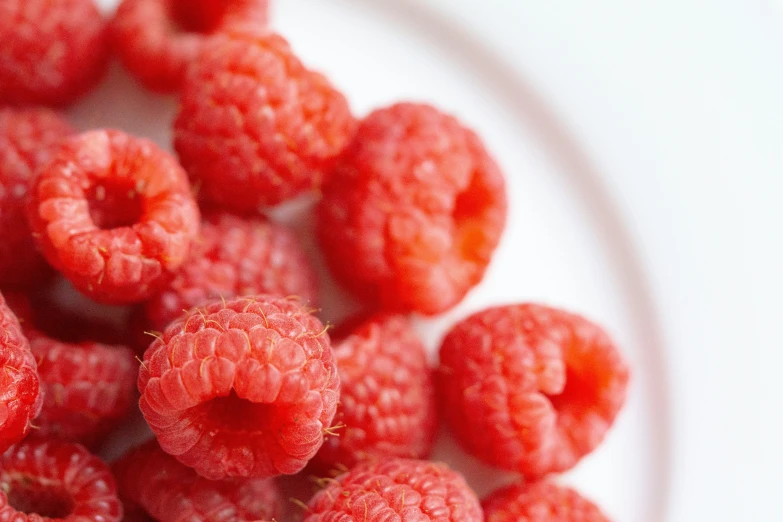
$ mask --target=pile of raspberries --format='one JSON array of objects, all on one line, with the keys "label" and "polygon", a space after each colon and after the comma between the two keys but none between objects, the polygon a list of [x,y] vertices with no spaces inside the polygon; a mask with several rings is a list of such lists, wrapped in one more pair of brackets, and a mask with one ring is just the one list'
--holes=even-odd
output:
[{"label": "pile of raspberries", "polygon": [[[132,521],[479,522],[592,522],[609,520],[595,504],[551,478],[571,468],[601,443],[624,403],[630,372],[612,339],[598,325],[576,314],[534,303],[507,304],[477,312],[454,325],[440,344],[438,366],[432,367],[412,325],[411,314],[436,315],[453,308],[482,279],[505,226],[507,203],[503,174],[479,137],[455,118],[429,105],[405,102],[377,109],[357,120],[344,96],[325,76],[304,66],[284,38],[268,27],[268,0],[123,0],[110,21],[88,0],[1,0],[0,5],[0,479],[0,521]],[[76,102],[99,84],[112,55],[147,89],[179,96],[172,155],[149,140],[112,129],[73,130],[59,110]],[[311,198],[321,256],[334,279],[362,305],[364,311],[332,329],[319,319],[319,280],[312,255],[293,230],[268,218],[267,210],[293,199]],[[427,460],[441,431],[447,431],[473,458],[517,476],[516,480],[480,501],[460,472]],[[109,464],[107,448],[129,440],[140,443]]]}]

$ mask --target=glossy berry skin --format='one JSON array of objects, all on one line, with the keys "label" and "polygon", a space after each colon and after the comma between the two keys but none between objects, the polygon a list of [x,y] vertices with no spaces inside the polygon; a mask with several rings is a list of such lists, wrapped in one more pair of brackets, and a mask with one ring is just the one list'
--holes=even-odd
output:
[{"label": "glossy berry skin", "polygon": [[13,447],[0,457],[0,520],[7,522],[45,522],[49,521],[86,522],[119,522],[122,518],[122,508],[116,490],[115,482],[107,465],[99,458],[91,454],[82,445],[54,440],[27,440]]},{"label": "glossy berry skin", "polygon": [[43,397],[40,391],[40,384],[35,361],[27,339],[24,335],[16,316],[7,305],[2,294],[0,294],[0,452],[4,451],[13,444],[24,438],[30,430],[31,422],[38,414],[41,408]]},{"label": "glossy berry skin", "polygon": [[425,458],[431,453],[437,429],[437,415],[434,386],[424,347],[407,318],[399,315],[378,315],[365,320],[351,330],[345,338],[339,339],[333,335],[334,353],[341,379],[341,396],[334,423],[336,436],[328,436],[316,459],[323,469],[349,469],[361,460],[380,460],[392,457]]},{"label": "glossy berry skin", "polygon": [[28,331],[32,351],[38,362],[38,370],[44,394],[44,403],[40,415],[35,422],[39,429],[35,433],[36,437],[58,438],[78,442],[90,446],[99,442],[127,416],[134,401],[135,385],[138,373],[138,363],[129,347],[112,346],[94,342],[68,343],[56,340],[34,331]]},{"label": "glossy berry skin", "polygon": [[62,140],[73,133],[71,126],[56,112],[43,108],[20,108],[0,108],[0,239],[0,288],[27,288],[46,279],[49,272],[48,265],[38,252],[27,222],[25,207],[27,193],[37,169],[48,161],[53,151]]},{"label": "glossy berry skin", "polygon": [[558,309],[534,304],[519,304],[486,309],[459,322],[445,337],[440,348],[439,391],[442,413],[456,438],[467,451],[491,465],[535,477],[571,468],[602,441],[624,403],[629,379],[629,370],[618,349],[603,329],[584,318]]},{"label": "glossy berry skin", "polygon": [[255,33],[235,31],[211,38],[191,71],[182,91],[180,111],[175,122],[175,147],[183,165],[200,189],[200,195],[206,200],[230,210],[246,211],[277,204],[319,187],[323,176],[329,169],[335,157],[345,146],[353,133],[355,122],[345,98],[321,74],[308,70],[294,54],[286,40],[275,33]]},{"label": "glossy berry skin", "polygon": [[130,451],[113,466],[121,497],[126,505],[136,506],[159,522],[235,522],[280,519],[284,499],[273,478],[256,478],[215,481],[204,478],[162,450],[156,441],[152,440]]},{"label": "glossy berry skin", "polygon": [[142,301],[160,289],[185,262],[199,229],[199,212],[185,173],[173,157],[148,140],[134,137],[116,130],[95,130],[66,140],[48,164],[41,169],[29,193],[28,218],[39,246],[48,261],[66,276],[79,291],[100,302],[120,304]]},{"label": "glossy berry skin", "polygon": [[92,0],[3,0],[0,4],[0,40],[2,44],[0,55],[0,100],[5,104],[49,105],[54,106],[69,104],[95,86],[104,74],[108,57],[106,24]]},{"label": "glossy berry skin", "polygon": [[321,447],[325,430],[331,426],[339,395],[339,379],[328,336],[322,324],[298,301],[267,294],[225,301],[215,301],[186,313],[167,328],[161,337],[153,342],[145,353],[138,381],[141,411],[164,450],[205,477],[212,479],[231,477],[265,477],[299,472]]},{"label": "glossy berry skin", "polygon": [[329,522],[359,520],[370,522],[401,520],[412,522],[483,522],[483,516],[478,499],[460,474],[443,464],[426,461],[401,459],[389,459],[381,461],[361,463],[329,484],[309,501],[304,522]]},{"label": "glossy berry skin", "polygon": [[344,153],[323,188],[323,198],[318,210],[318,233],[326,261],[337,280],[371,306],[392,310],[437,314],[455,305],[481,280],[504,228],[506,213],[506,195],[504,181],[499,169],[475,134],[461,125],[456,119],[428,105],[402,103],[371,112],[361,123],[351,144]]},{"label": "glossy berry skin", "polygon": [[210,212],[205,215],[199,237],[195,242],[190,258],[175,276],[165,289],[145,303],[146,317],[152,330],[161,331],[173,320],[179,317],[182,312],[215,299],[232,299],[238,296],[265,293],[299,297],[304,303],[317,304],[317,280],[314,269],[294,233],[284,227],[260,217],[241,217],[223,212]]},{"label": "glossy berry skin", "polygon": [[592,502],[582,496],[576,490],[548,481],[542,481],[526,485],[514,484],[498,489],[482,501],[486,522],[610,522],[609,518]]},{"label": "glossy berry skin", "polygon": [[189,67],[198,57],[210,35],[232,28],[246,26],[261,28],[266,25],[268,13],[268,0],[122,0],[110,25],[112,45],[124,65],[144,86],[159,92],[175,92],[179,90]]}]

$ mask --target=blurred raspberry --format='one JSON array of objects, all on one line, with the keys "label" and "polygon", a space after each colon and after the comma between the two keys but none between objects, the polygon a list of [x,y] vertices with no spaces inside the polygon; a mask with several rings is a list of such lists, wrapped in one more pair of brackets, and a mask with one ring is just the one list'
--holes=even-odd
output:
[{"label": "blurred raspberry", "polygon": [[344,475],[332,481],[309,502],[304,522],[321,522],[361,520],[368,522],[379,522],[395,520],[426,522],[483,522],[483,516],[478,499],[460,474],[441,464],[424,461],[397,459],[387,459],[382,461],[361,463]]},{"label": "blurred raspberry", "polygon": [[138,384],[141,393],[140,408],[163,449],[207,478],[220,479],[227,477],[265,477],[299,472],[321,447],[325,430],[331,426],[339,395],[339,378],[324,325],[295,300],[266,294],[227,301],[216,301],[190,311],[172,323],[145,353]]},{"label": "blurred raspberry", "polygon": [[39,245],[49,262],[64,273],[79,291],[100,302],[117,303],[138,302],[154,294],[184,263],[199,229],[199,213],[186,176],[174,158],[151,142],[112,130],[89,131],[65,141],[49,164],[41,170],[30,191],[28,218]]},{"label": "blurred raspberry", "polygon": [[355,124],[346,100],[323,76],[305,68],[282,37],[274,33],[260,34],[233,32],[211,38],[192,70],[182,90],[180,111],[175,123],[175,146],[183,165],[196,183],[200,184],[200,194],[207,200],[232,210],[253,210],[261,206],[272,206],[320,186],[323,175],[351,137]]},{"label": "blurred raspberry", "polygon": [[209,35],[235,27],[246,26],[260,28],[266,25],[268,13],[268,0],[123,0],[118,8],[110,26],[113,46],[127,69],[148,88],[162,92],[174,92],[179,90],[189,67],[196,59],[202,50]]},{"label": "blurred raspberry", "polygon": [[91,446],[97,444],[127,416],[135,399],[135,383],[138,372],[138,365],[131,350],[122,346],[111,346],[93,342],[85,342],[76,344],[61,342],[34,331],[29,331],[30,345],[38,363],[38,370],[44,394],[44,403],[40,415],[35,422],[39,429],[35,432],[36,436],[65,439]]},{"label": "blurred raspberry", "polygon": [[424,458],[431,452],[437,430],[437,418],[434,389],[431,371],[428,366],[424,346],[413,330],[408,319],[402,316],[381,315],[370,318],[353,328],[347,337],[338,341],[333,335],[334,353],[341,380],[341,396],[334,422],[336,436],[328,437],[316,458],[322,469],[349,469],[362,460],[385,459],[391,457]]},{"label": "blurred raspberry", "polygon": [[578,492],[570,488],[546,481],[542,481],[528,485],[516,484],[504,487],[494,492],[482,501],[486,522],[611,522],[595,504],[581,496]]},{"label": "blurred raspberry", "polygon": [[0,40],[2,44],[0,55],[0,99],[3,103],[20,104],[62,105],[72,102],[95,86],[103,75],[109,55],[105,22],[92,0],[1,0],[0,5]]},{"label": "blurred raspberry", "polygon": [[56,112],[41,108],[16,109],[12,108],[0,108],[0,238],[0,287],[7,288],[29,287],[44,280],[49,273],[49,267],[37,251],[25,214],[25,203],[28,189],[37,170],[48,161],[53,151],[59,143],[73,132],[69,124]]},{"label": "blurred raspberry", "polygon": [[279,520],[282,509],[282,498],[274,479],[265,478],[238,479],[219,481],[210,480],[200,476],[194,471],[160,449],[159,445],[153,440],[131,451],[116,463],[113,467],[122,499],[126,506],[131,505],[131,512],[139,516],[139,508],[159,522],[197,521],[202,522],[242,522]]},{"label": "blurred raspberry", "polygon": [[619,351],[607,334],[598,326],[581,317],[558,309],[532,304],[521,304],[490,308],[472,315],[454,326],[443,341],[440,351],[439,392],[444,416],[458,440],[467,451],[492,465],[534,477],[567,470],[600,444],[625,401],[630,372]]},{"label": "blurred raspberry", "polygon": [[[181,316],[182,312],[215,299],[232,299],[237,296],[262,294],[275,294],[282,297],[296,296],[306,303],[313,304],[317,303],[317,279],[313,268],[294,234],[284,227],[256,217],[243,218],[226,213],[213,212],[206,215],[202,225],[200,238],[195,242],[190,258],[167,287],[144,305],[149,322],[146,329],[161,331],[173,320]],[[153,339],[147,336],[147,345]]]},{"label": "blurred raspberry", "polygon": [[502,175],[476,135],[462,126],[456,119],[426,105],[402,103],[373,112],[362,121],[352,143],[340,158],[335,170],[323,187],[324,196],[319,207],[318,232],[325,257],[335,278],[369,304],[392,310],[437,314],[455,305],[481,280],[504,228],[506,213],[506,194]]},{"label": "blurred raspberry", "polygon": [[24,438],[30,429],[32,420],[37,416],[41,408],[43,396],[40,392],[39,377],[36,368],[36,362],[31,351],[30,346],[15,315],[6,304],[4,297],[0,293],[0,369],[0,440],[0,452],[4,451],[13,444]]}]

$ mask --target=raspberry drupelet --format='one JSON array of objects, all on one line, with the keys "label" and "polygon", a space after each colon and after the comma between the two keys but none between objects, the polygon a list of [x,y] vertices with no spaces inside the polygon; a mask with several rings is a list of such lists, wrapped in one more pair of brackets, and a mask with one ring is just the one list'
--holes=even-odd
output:
[{"label": "raspberry drupelet", "polygon": [[122,507],[117,495],[115,483],[108,466],[99,458],[91,454],[81,445],[62,441],[26,440],[13,447],[0,457],[0,520],[18,522],[119,522],[122,518]]},{"label": "raspberry drupelet", "polygon": [[479,501],[462,476],[443,464],[425,461],[401,459],[386,459],[382,461],[361,463],[329,484],[312,498],[303,522],[318,522],[360,520],[371,522],[398,520],[422,522],[483,522],[483,515]]},{"label": "raspberry drupelet", "polygon": [[600,444],[624,403],[629,379],[629,370],[616,346],[603,329],[582,317],[557,309],[534,304],[519,304],[486,309],[463,320],[453,327],[441,343],[438,379],[439,396],[443,415],[460,444],[469,452],[491,465],[533,477],[568,470]]},{"label": "raspberry drupelet", "polygon": [[49,160],[53,151],[62,140],[73,133],[71,126],[56,112],[43,108],[18,108],[0,108],[0,239],[0,288],[24,288],[32,286],[44,280],[50,271],[47,264],[37,251],[27,220],[25,209],[26,197],[36,171]]},{"label": "raspberry drupelet", "polygon": [[268,0],[122,0],[110,25],[112,45],[125,67],[145,86],[158,92],[175,92],[179,90],[189,67],[197,58],[211,34],[242,26],[262,28],[266,25],[268,14]]},{"label": "raspberry drupelet", "polygon": [[343,340],[332,334],[335,356],[341,380],[341,396],[334,422],[338,436],[329,436],[315,458],[321,469],[332,470],[349,469],[362,460],[375,460],[393,457],[426,458],[431,452],[437,429],[437,414],[432,374],[427,362],[424,345],[417,336],[407,318],[396,315],[379,315],[366,319],[351,329]]},{"label": "raspberry drupelet", "polygon": [[190,258],[164,290],[145,303],[145,312],[150,328],[155,331],[161,331],[185,310],[202,305],[211,300],[220,298],[231,299],[238,296],[266,293],[284,296],[298,296],[303,302],[313,305],[317,303],[317,279],[314,269],[294,233],[283,226],[259,217],[241,217],[223,212],[207,212],[203,220],[200,237],[196,240]]},{"label": "raspberry drupelet", "polygon": [[2,44],[0,55],[0,100],[6,104],[19,104],[59,106],[70,103],[94,87],[103,76],[109,55],[105,21],[92,0],[3,0],[0,4],[0,40]]},{"label": "raspberry drupelet", "polygon": [[277,34],[234,31],[211,38],[191,70],[182,91],[180,111],[175,122],[175,147],[184,167],[200,187],[200,197],[228,209],[247,211],[277,204],[318,187],[336,156],[348,142],[355,128],[355,122],[345,98],[321,74],[308,70],[293,53],[286,40]]},{"label": "raspberry drupelet", "polygon": [[199,229],[199,212],[186,175],[173,157],[148,140],[133,137],[116,130],[98,130],[85,133],[64,141],[51,161],[40,170],[29,192],[28,219],[39,246],[49,262],[63,273],[77,289],[97,301],[117,304],[138,302],[156,293],[184,263]]},{"label": "raspberry drupelet", "polygon": [[130,451],[113,466],[120,494],[127,511],[129,505],[131,512],[140,509],[158,522],[177,522],[186,520],[196,522],[244,522],[280,520],[283,507],[283,499],[274,478],[235,479],[216,481],[204,478],[163,451],[156,441],[152,440]]},{"label": "raspberry drupelet", "polygon": [[30,429],[32,420],[37,416],[41,408],[43,396],[40,392],[39,378],[36,367],[36,362],[27,339],[16,316],[7,305],[4,297],[0,293],[0,452],[4,451],[12,445],[25,437]]},{"label": "raspberry drupelet", "polygon": [[44,394],[44,401],[40,416],[34,421],[39,429],[34,433],[38,437],[52,437],[74,441],[90,446],[97,444],[127,416],[134,401],[135,382],[138,374],[138,364],[129,348],[121,346],[112,346],[94,342],[70,343],[62,342],[34,331],[28,331],[32,351],[38,362],[38,370]]},{"label": "raspberry drupelet", "polygon": [[482,501],[486,522],[610,522],[609,518],[592,502],[582,496],[575,490],[549,481],[540,481],[528,485],[514,484],[498,489]]},{"label": "raspberry drupelet", "polygon": [[499,169],[475,134],[464,127],[454,118],[426,105],[401,103],[372,112],[361,123],[354,138],[323,187],[323,198],[319,207],[318,233],[325,258],[336,279],[370,305],[392,310],[437,314],[455,305],[481,280],[504,228],[506,215],[506,195],[504,181]]},{"label": "raspberry drupelet", "polygon": [[138,381],[141,411],[164,450],[209,479],[232,477],[265,477],[299,472],[321,447],[325,431],[330,428],[339,396],[339,378],[326,329],[299,301],[270,295],[261,295],[216,302],[189,311],[173,323],[146,350]]}]

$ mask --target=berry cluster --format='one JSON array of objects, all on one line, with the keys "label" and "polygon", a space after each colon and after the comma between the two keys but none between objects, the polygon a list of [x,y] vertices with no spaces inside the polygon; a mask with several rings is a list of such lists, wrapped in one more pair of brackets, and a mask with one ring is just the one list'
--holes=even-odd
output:
[{"label": "berry cluster", "polygon": [[[482,279],[505,228],[507,201],[502,169],[477,135],[455,117],[427,104],[403,102],[355,118],[344,95],[324,76],[303,64],[286,40],[268,27],[268,0],[122,0],[109,21],[90,0],[2,0],[0,8],[0,296],[0,519],[23,521],[269,521],[287,518],[279,475],[315,476],[319,489],[299,513],[306,522],[407,520],[449,522],[520,521],[600,522],[609,520],[593,503],[548,477],[569,470],[600,444],[624,404],[630,373],[616,345],[602,328],[577,314],[529,303],[487,308],[456,323],[441,342],[438,365],[432,366],[411,314],[436,315],[455,307]],[[99,81],[112,52],[144,87],[180,97],[171,153],[146,139],[113,128],[76,131],[56,109],[89,94]],[[319,253],[334,278],[364,306],[363,312],[332,330],[318,318],[319,281],[310,246],[268,211],[295,198],[317,199],[299,217],[314,218]],[[523,479],[479,500],[464,476],[444,464],[428,461],[439,432],[439,418],[465,451],[491,466],[516,473]],[[151,439],[131,449],[110,466],[102,459],[124,446],[140,421]]]}]

